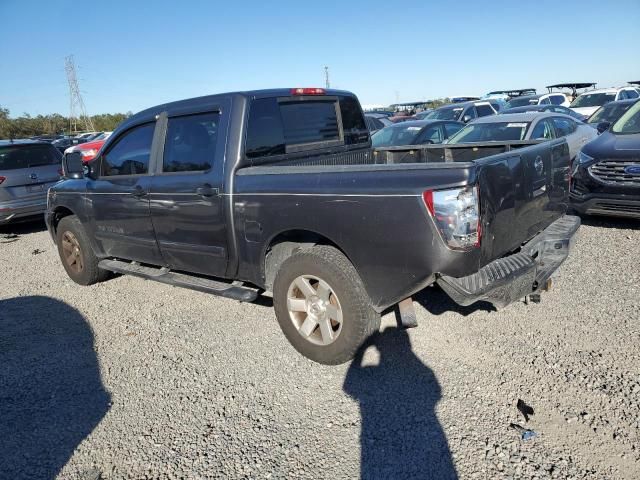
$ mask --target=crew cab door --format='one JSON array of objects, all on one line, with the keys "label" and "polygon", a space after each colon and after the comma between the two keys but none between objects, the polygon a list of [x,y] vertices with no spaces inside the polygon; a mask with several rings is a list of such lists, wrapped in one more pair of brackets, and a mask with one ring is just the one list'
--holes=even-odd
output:
[{"label": "crew cab door", "polygon": [[149,190],[151,179],[149,167],[152,149],[159,142],[154,136],[156,122],[150,122],[132,127],[119,135],[100,156],[92,163],[93,179],[87,182],[88,211],[93,233],[104,253],[108,256],[158,265],[162,265],[162,259],[156,242],[149,212]]},{"label": "crew cab door", "polygon": [[166,265],[175,270],[180,270],[214,276],[224,276],[228,260],[226,220],[222,193],[224,160],[228,116],[222,116],[223,105],[216,105],[194,111],[169,112],[160,116],[165,133],[150,191],[150,211],[156,238]]}]

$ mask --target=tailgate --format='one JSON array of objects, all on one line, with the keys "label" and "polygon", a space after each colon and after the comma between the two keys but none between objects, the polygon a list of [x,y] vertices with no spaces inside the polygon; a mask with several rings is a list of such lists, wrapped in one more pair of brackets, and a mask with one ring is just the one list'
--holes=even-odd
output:
[{"label": "tailgate", "polygon": [[570,160],[568,145],[564,139],[537,144],[499,155],[480,159],[475,161],[479,168],[478,175],[483,222],[482,251],[482,264],[486,263],[514,251],[565,213],[567,209]]}]

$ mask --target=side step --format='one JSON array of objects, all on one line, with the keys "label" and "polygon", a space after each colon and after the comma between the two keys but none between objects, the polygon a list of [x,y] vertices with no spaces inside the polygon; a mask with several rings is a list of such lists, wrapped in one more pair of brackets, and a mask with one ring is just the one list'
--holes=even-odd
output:
[{"label": "side step", "polygon": [[127,262],[118,260],[105,259],[98,263],[99,268],[117,273],[131,275],[167,284],[230,298],[243,302],[253,302],[258,296],[258,292],[252,289],[224,282],[173,272],[166,268],[161,268],[142,266],[136,263]]}]

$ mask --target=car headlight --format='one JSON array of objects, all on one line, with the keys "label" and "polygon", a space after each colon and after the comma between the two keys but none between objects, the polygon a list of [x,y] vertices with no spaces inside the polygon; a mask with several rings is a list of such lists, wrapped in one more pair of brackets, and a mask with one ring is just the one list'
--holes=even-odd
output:
[{"label": "car headlight", "polygon": [[583,164],[588,163],[594,160],[594,158],[588,155],[581,151],[578,154],[577,159],[579,164]]}]

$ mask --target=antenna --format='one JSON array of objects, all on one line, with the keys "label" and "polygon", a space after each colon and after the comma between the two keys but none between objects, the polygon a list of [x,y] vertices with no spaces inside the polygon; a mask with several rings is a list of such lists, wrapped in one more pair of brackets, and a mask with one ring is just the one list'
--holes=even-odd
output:
[{"label": "antenna", "polygon": [[328,90],[330,88],[329,73],[329,67],[327,66],[324,67],[325,77],[325,86]]},{"label": "antenna", "polygon": [[[77,120],[79,119],[83,122],[85,130],[91,131],[95,130],[91,119],[87,114],[86,110],[79,87],[76,74],[76,69],[73,55],[65,56],[65,69],[69,86],[70,106],[69,126],[72,131],[77,131]],[[79,113],[79,118],[75,115]]]}]

